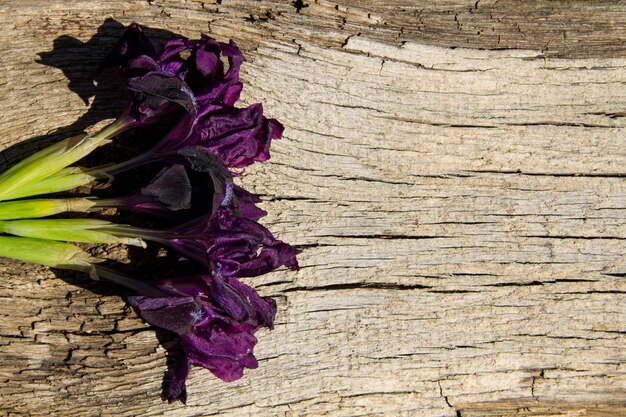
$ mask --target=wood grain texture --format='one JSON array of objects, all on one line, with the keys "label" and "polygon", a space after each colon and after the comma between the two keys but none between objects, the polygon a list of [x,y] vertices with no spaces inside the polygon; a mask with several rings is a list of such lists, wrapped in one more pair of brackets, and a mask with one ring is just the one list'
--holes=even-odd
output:
[{"label": "wood grain texture", "polygon": [[[259,368],[230,384],[221,383],[207,371],[195,367],[188,382],[188,406],[163,404],[159,397],[166,356],[153,331],[140,321],[112,288],[74,273],[57,276],[46,268],[0,259],[0,416],[114,416],[402,416],[567,415],[616,416],[626,414],[626,282],[626,122],[625,2],[621,1],[391,1],[121,1],[33,1],[0,1],[0,92],[3,159],[10,163],[32,147],[88,127],[102,114],[115,115],[114,95],[97,103],[101,113],[90,113],[78,91],[88,97],[93,71],[119,32],[115,25],[101,26],[108,17],[126,25],[132,21],[193,36],[203,33],[240,43],[249,59],[243,69],[245,103],[263,102],[267,114],[286,124],[285,138],[274,144],[271,162],[250,168],[241,182],[262,196],[270,215],[263,221],[279,237],[302,249],[300,272],[280,271],[248,282],[263,294],[276,297],[279,308],[276,330],[259,333]],[[53,66],[40,54],[54,48],[59,52]]]}]

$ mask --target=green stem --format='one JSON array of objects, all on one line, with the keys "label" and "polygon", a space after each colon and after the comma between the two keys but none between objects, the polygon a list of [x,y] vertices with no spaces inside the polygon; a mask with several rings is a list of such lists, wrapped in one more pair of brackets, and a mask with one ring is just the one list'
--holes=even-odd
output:
[{"label": "green stem", "polygon": [[102,262],[102,259],[94,258],[86,252],[75,246],[68,243],[29,238],[0,236],[0,256],[16,259],[48,266],[56,268],[77,270],[87,273],[96,279],[97,275],[93,263]]},{"label": "green stem", "polygon": [[[0,175],[0,200],[14,199],[16,195],[23,197],[25,193],[18,190],[53,176],[71,164],[81,159],[98,147],[108,143],[109,139],[129,127],[130,123],[126,120],[116,120],[93,136],[75,136],[52,145],[28,157],[16,164]],[[90,180],[94,178],[84,177],[83,180]],[[48,192],[58,192],[58,188]],[[45,187],[38,192],[46,191]]]},{"label": "green stem", "polygon": [[52,176],[30,184],[25,185],[6,194],[4,200],[11,200],[39,195],[50,194],[71,190],[90,183],[95,180],[101,178],[107,178],[104,175],[98,176],[94,174],[85,172],[81,173],[71,173],[64,176],[56,174]]},{"label": "green stem", "polygon": [[170,295],[147,282],[131,278],[105,267],[99,266],[95,266],[96,272],[100,278],[103,278],[109,281],[125,287],[134,291],[138,294],[145,296],[156,297],[165,297]]},{"label": "green stem", "polygon": [[83,198],[72,198],[70,199],[43,199],[21,200],[16,201],[0,202],[0,220],[8,220],[34,218],[44,217],[66,212],[87,212],[96,206],[96,201],[91,199]]},{"label": "green stem", "polygon": [[129,236],[117,236],[103,229],[116,225],[107,221],[95,219],[36,219],[34,220],[24,220],[0,221],[0,232],[30,238],[89,243],[127,244],[136,246],[145,247],[144,241],[140,238]]}]

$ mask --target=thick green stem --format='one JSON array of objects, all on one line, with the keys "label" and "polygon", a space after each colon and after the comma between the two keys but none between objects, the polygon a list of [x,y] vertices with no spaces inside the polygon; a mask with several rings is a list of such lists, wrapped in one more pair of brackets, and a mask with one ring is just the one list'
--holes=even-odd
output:
[{"label": "thick green stem", "polygon": [[117,236],[103,229],[116,225],[107,221],[95,219],[37,219],[35,220],[26,220],[0,221],[0,232],[19,236],[39,239],[91,243],[127,244],[136,246],[145,247],[144,241],[140,238],[128,236]]},{"label": "thick green stem", "polygon": [[66,212],[87,212],[96,206],[96,201],[91,199],[83,198],[72,198],[70,199],[37,199],[0,202],[0,220],[10,220],[36,218],[44,217]]},{"label": "thick green stem", "polygon": [[10,192],[5,195],[5,200],[10,200],[46,194],[51,194],[74,189],[81,186],[86,185],[99,178],[105,178],[108,176],[104,174],[98,176],[97,171],[96,170],[89,172],[76,172],[65,175],[54,175],[36,182],[29,184],[23,186]]},{"label": "thick green stem", "polygon": [[16,259],[48,266],[56,268],[77,270],[87,273],[94,278],[98,278],[93,263],[103,262],[102,260],[91,256],[86,252],[75,246],[68,243],[19,237],[0,236],[0,256]]},{"label": "thick green stem", "polygon": [[55,173],[80,159],[105,142],[104,140],[98,138],[80,137],[74,137],[51,146],[39,152],[11,167],[0,176],[0,200],[5,200],[9,199],[12,193],[27,185],[41,180]]},{"label": "thick green stem", "polygon": [[128,121],[117,120],[93,136],[76,136],[52,145],[19,162],[0,175],[0,200],[15,199],[15,195],[26,196],[19,190],[54,175],[71,164],[81,159],[98,147],[108,143],[111,137],[128,128]]}]

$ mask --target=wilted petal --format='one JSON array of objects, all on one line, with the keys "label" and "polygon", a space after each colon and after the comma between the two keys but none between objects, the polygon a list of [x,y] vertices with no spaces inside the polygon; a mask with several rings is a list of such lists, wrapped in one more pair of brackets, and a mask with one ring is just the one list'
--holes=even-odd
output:
[{"label": "wilted petal", "polygon": [[248,277],[259,276],[272,271],[284,264],[289,270],[298,270],[298,264],[296,259],[297,251],[292,247],[285,243],[278,241],[270,245],[265,245],[259,254],[248,262],[242,264],[236,275],[240,277]]},{"label": "wilted petal", "polygon": [[[269,230],[255,221],[247,218],[235,216],[228,210],[221,210],[218,214],[213,222],[218,224],[221,229],[236,233],[239,240],[239,245],[235,244],[232,240],[229,242],[232,248],[241,247],[241,243],[247,243],[250,249],[254,249],[254,253],[249,253],[247,259],[240,260],[240,267],[236,275],[241,277],[246,276],[257,276],[271,271],[282,265],[286,266],[290,269],[294,270],[298,269],[298,265],[296,257],[297,251],[289,245],[275,238]],[[262,248],[257,253],[258,247]]]},{"label": "wilted petal", "polygon": [[[223,306],[223,300],[230,297],[230,304],[238,303],[242,307],[238,307],[240,311],[245,311],[247,316],[244,320],[264,326],[272,329],[276,313],[276,303],[271,297],[260,297],[255,290],[233,277],[221,277],[220,274],[216,274],[211,283],[211,291],[216,293],[221,292],[219,297],[220,301],[218,301],[216,296],[214,300],[218,305]],[[220,280],[223,283],[219,284]],[[233,318],[238,319],[232,315]]]},{"label": "wilted petal", "polygon": [[207,174],[213,185],[213,194],[211,214],[215,214],[220,207],[230,204],[234,196],[233,191],[233,182],[232,175],[226,168],[221,161],[205,149],[201,147],[185,147],[176,153],[183,158],[183,161],[193,172]]},{"label": "wilted petal", "polygon": [[208,369],[219,378],[228,382],[241,378],[244,368],[256,368],[258,364],[252,352],[257,340],[252,333],[255,329],[244,326],[239,326],[220,320],[216,320],[211,327],[196,328],[196,332],[182,335],[181,341],[191,363]]},{"label": "wilted petal", "polygon": [[193,46],[195,42],[187,39],[183,37],[177,37],[166,42],[158,55],[157,59],[159,63],[165,63],[173,59],[179,58],[179,54]]},{"label": "wilted petal", "polygon": [[216,41],[202,40],[196,51],[195,62],[197,70],[205,77],[214,77],[216,73],[221,72],[222,68],[221,62],[219,58],[220,52],[219,45]]},{"label": "wilted petal", "polygon": [[[245,368],[255,368],[258,364],[252,352],[257,340],[253,334],[261,325],[241,322],[221,313],[203,297],[170,297],[152,298],[140,296],[128,297],[129,302],[146,322],[178,334],[186,359],[189,363],[207,368],[223,381],[232,381],[241,377]],[[184,381],[188,372],[183,358],[177,367],[171,370],[170,376],[169,400],[178,398],[184,388]]]},{"label": "wilted petal", "polygon": [[[239,72],[241,65],[245,60],[244,56],[234,42],[226,43],[214,43],[211,45],[217,45],[218,49],[212,48],[212,51],[202,50],[202,54],[207,56],[198,61],[198,70],[203,73],[207,77],[212,77],[211,83],[197,90],[196,94],[198,101],[200,107],[212,104],[219,104],[227,106],[233,106],[238,99],[242,90],[243,86],[239,79]],[[216,75],[219,71],[223,71],[223,66],[219,60],[219,54],[220,50],[222,55],[228,58],[228,69],[223,76],[215,76],[210,71],[214,71]]]},{"label": "wilted petal", "polygon": [[239,71],[241,66],[244,61],[245,63],[245,58],[240,50],[232,40],[228,44],[220,43],[221,49],[224,56],[228,57],[229,64],[229,68],[224,78],[234,82],[238,81],[239,77]]},{"label": "wilted petal", "polygon": [[161,203],[167,208],[171,210],[176,210],[187,209],[191,207],[191,192],[192,188],[184,166],[176,164],[168,168],[164,168],[153,180],[149,185],[141,189],[141,194],[145,196],[152,197],[157,201]]},{"label": "wilted petal", "polygon": [[180,344],[180,340],[172,343],[166,347],[167,351],[167,364],[168,368],[165,374],[163,399],[171,403],[179,400],[185,404],[187,396],[186,389],[186,380],[188,376],[190,368],[190,364],[186,354]]},{"label": "wilted petal", "polygon": [[[152,72],[140,78],[132,79],[129,82],[129,88],[133,91],[145,94],[148,98],[160,99],[166,102],[170,102],[175,103],[183,107],[189,114],[194,115],[196,112],[195,98],[193,93],[183,81],[175,77],[169,76],[156,72]],[[154,111],[155,104],[151,103],[145,106]],[[155,117],[158,115],[150,114],[146,114],[146,117]]]},{"label": "wilted petal", "polygon": [[236,198],[237,204],[237,208],[239,209],[241,217],[247,218],[255,221],[267,215],[266,211],[259,208],[255,205],[263,201],[257,196],[247,191],[241,187],[235,185],[233,189]]},{"label": "wilted petal", "polygon": [[194,144],[204,147],[209,150],[218,157],[229,167],[241,168],[249,165],[256,161],[264,161],[269,159],[269,149],[272,139],[278,139],[282,134],[282,125],[272,119],[268,119],[263,116],[263,109],[261,104],[254,104],[245,109],[225,108],[202,115],[196,124],[187,142],[193,141]]},{"label": "wilted petal", "polygon": [[193,297],[156,297],[132,296],[128,298],[129,304],[138,310],[142,318],[147,322],[151,324],[176,333],[181,334],[191,331],[197,319],[197,315],[201,310],[201,305],[197,299]]},{"label": "wilted petal", "polygon": [[117,68],[124,69],[133,60],[140,56],[147,56],[153,58],[157,55],[156,51],[157,47],[145,34],[139,25],[135,23],[131,23],[128,27],[123,35],[101,66],[100,69],[107,68]]},{"label": "wilted petal", "polygon": [[237,291],[220,276],[216,274],[211,281],[210,289],[211,301],[232,318],[240,322],[244,322],[250,319],[254,314],[250,305],[245,298],[243,294]]}]

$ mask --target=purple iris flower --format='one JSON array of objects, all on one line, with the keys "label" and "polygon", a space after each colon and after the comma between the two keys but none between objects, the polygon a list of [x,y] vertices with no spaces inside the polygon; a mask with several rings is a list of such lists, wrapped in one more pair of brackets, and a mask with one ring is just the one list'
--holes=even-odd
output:
[{"label": "purple iris flower", "polygon": [[257,161],[267,161],[270,157],[269,151],[271,140],[281,138],[284,128],[277,120],[266,118],[263,114],[263,108],[261,104],[254,104],[246,108],[241,109],[232,107],[207,107],[201,108],[188,133],[186,133],[175,127],[150,153],[157,154],[190,146],[201,146],[208,150],[222,160],[227,167],[234,168],[243,168]]},{"label": "purple iris flower", "polygon": [[[116,68],[130,78],[141,77],[149,73],[156,73],[174,76],[185,82],[193,92],[199,106],[209,103],[231,106],[238,100],[243,85],[239,80],[239,69],[245,58],[234,42],[224,43],[208,38],[192,40],[179,36],[167,41],[158,41],[149,39],[138,24],[132,22],[101,68]],[[227,68],[222,58],[226,58],[228,64]]]},{"label": "purple iris flower", "polygon": [[185,214],[192,208],[192,185],[184,165],[177,164],[162,169],[146,186],[130,193],[119,197],[93,199],[96,208],[112,207],[138,213],[149,214],[168,219],[175,220],[185,219]]},{"label": "purple iris flower", "polygon": [[238,206],[238,208],[242,217],[256,221],[268,214],[266,211],[259,208],[255,205],[263,201],[257,196],[247,191],[240,186],[234,185],[233,190]]},{"label": "purple iris flower", "polygon": [[292,270],[298,269],[298,264],[296,259],[297,251],[291,246],[275,238],[269,230],[255,221],[234,214],[232,207],[219,207],[215,215],[206,214],[177,227],[166,230],[151,230],[119,225],[101,229],[119,236],[130,236],[156,242],[172,248],[183,256],[196,262],[211,271],[218,271],[226,276],[247,277],[257,276],[270,272],[283,265]]},{"label": "purple iris flower", "polygon": [[219,159],[203,148],[197,147],[188,147],[170,155],[159,162],[169,162],[174,165],[163,168],[148,185],[125,196],[101,200],[94,200],[97,208],[106,207],[115,207],[135,212],[152,214],[180,222],[185,221],[205,213],[215,214],[220,206],[230,204],[237,207],[237,196],[242,194],[247,213],[255,215],[254,206],[249,208],[251,199],[243,192],[235,190],[232,175]]},{"label": "purple iris flower", "polygon": [[117,235],[149,240],[171,248],[201,268],[202,274],[156,281],[130,278],[100,265],[95,266],[100,276],[135,291],[127,300],[145,321],[176,335],[176,345],[167,351],[170,365],[167,375],[165,398],[171,402],[185,397],[185,382],[191,365],[203,366],[225,382],[241,378],[244,369],[258,367],[252,351],[257,341],[254,335],[260,327],[273,328],[277,305],[271,298],[261,297],[250,287],[240,282],[237,278],[258,276],[272,271],[283,265],[293,270],[298,268],[295,248],[273,237],[269,230],[256,221],[267,213],[255,206],[262,200],[234,184],[232,168],[239,169],[270,158],[269,150],[271,141],[282,137],[283,127],[277,120],[264,117],[261,103],[244,108],[234,107],[242,89],[239,73],[244,57],[233,42],[223,43],[207,38],[192,41],[181,36],[162,42],[148,38],[138,25],[132,23],[103,66],[116,69],[127,79],[131,97],[117,124],[123,127],[115,132],[159,122],[170,129],[166,135],[149,139],[153,145],[147,152],[113,166],[99,168],[97,172],[113,176],[152,162],[163,168],[148,184],[125,196],[99,200],[96,207],[115,207],[174,220],[178,225],[162,231],[119,225],[101,230]]},{"label": "purple iris flower", "polygon": [[257,220],[266,215],[265,211],[255,206],[262,201],[259,197],[234,184],[232,175],[217,157],[203,147],[187,147],[169,157],[166,161],[174,164],[164,168],[144,187],[124,196],[93,200],[96,204],[95,208],[113,207],[139,213],[149,214],[179,222],[188,221],[206,213],[214,215],[221,206],[229,206],[239,215],[251,220]]},{"label": "purple iris flower", "polygon": [[230,168],[243,168],[255,162],[269,159],[270,140],[282,137],[283,127],[277,120],[265,118],[261,104],[254,104],[244,109],[234,108],[242,89],[242,84],[239,80],[240,67],[245,60],[241,52],[233,42],[223,43],[207,38],[192,40],[180,37],[159,43],[149,39],[138,25],[132,23],[103,66],[116,68],[129,78],[129,87],[131,98],[119,119],[131,128],[169,119],[174,127],[150,151],[119,167],[113,168],[115,172],[162,158],[169,153],[176,152],[189,146],[202,146],[219,158]]},{"label": "purple iris flower", "polygon": [[218,269],[215,274],[148,282],[127,277],[103,267],[98,267],[98,273],[104,278],[130,288],[143,295],[127,297],[129,304],[135,308],[143,319],[150,324],[177,334],[180,349],[174,350],[176,357],[171,361],[166,380],[166,391],[163,396],[171,402],[185,397],[185,382],[191,365],[202,366],[224,381],[233,381],[242,377],[245,368],[257,368],[257,361],[252,352],[257,340],[253,334],[261,327],[273,328],[277,305],[272,298],[259,296],[253,289],[234,278],[222,275]]},{"label": "purple iris flower", "polygon": [[204,216],[170,230],[169,234],[153,239],[174,249],[185,257],[192,259],[214,271],[218,266],[224,274],[242,277],[258,276],[270,272],[283,265],[293,270],[298,268],[296,257],[297,252],[293,247],[275,238],[268,229],[255,221],[234,215],[229,208],[220,208],[215,216],[211,218]]},{"label": "purple iris flower", "polygon": [[207,106],[199,109],[200,113],[196,114],[190,111],[180,119],[177,125],[173,128],[152,148],[146,152],[134,158],[107,169],[108,173],[115,174],[151,162],[168,158],[186,148],[191,147],[201,147],[209,151],[223,162],[226,167],[233,168],[242,168],[248,166],[256,161],[267,161],[270,157],[270,147],[272,139],[281,139],[284,128],[276,119],[266,118],[263,114],[262,104],[254,104],[246,108],[241,109],[233,107],[219,107],[213,106],[210,112]]},{"label": "purple iris flower", "polygon": [[[113,68],[119,70],[128,78],[131,97],[120,119],[126,121],[131,127],[149,124],[168,118],[176,117],[185,119],[184,127],[189,128],[199,108],[218,106],[232,106],[239,98],[242,87],[239,77],[239,68],[245,60],[241,52],[232,41],[227,44],[207,38],[194,40],[178,37],[160,43],[150,39],[146,36],[139,25],[133,23],[127,29],[118,44],[107,58],[101,68]],[[181,105],[188,115],[180,115],[180,109],[175,104]],[[221,57],[227,58],[228,63],[227,69]]]}]

